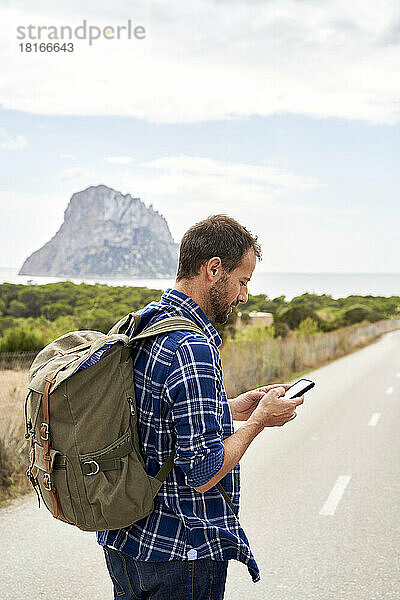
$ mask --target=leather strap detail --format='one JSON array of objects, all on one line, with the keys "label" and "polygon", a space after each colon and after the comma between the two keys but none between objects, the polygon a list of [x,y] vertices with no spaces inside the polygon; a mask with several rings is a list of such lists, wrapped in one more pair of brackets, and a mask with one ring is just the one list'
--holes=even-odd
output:
[{"label": "leather strap detail", "polygon": [[50,376],[45,377],[45,385],[42,398],[43,416],[43,421],[40,430],[41,437],[43,441],[43,459],[45,462],[46,468],[46,472],[43,477],[43,482],[44,488],[48,491],[52,501],[54,517],[64,521],[68,522],[63,513],[56,488],[51,479],[51,464],[52,458],[50,453],[50,449],[53,448],[52,439],[50,433],[50,418],[49,401],[50,387],[55,381],[56,374],[65,366],[62,365]]},{"label": "leather strap detail", "polygon": [[64,515],[61,506],[59,499],[57,491],[53,483],[52,487],[52,491],[50,493],[53,505],[54,515],[54,517],[63,521],[69,523],[69,522]]},{"label": "leather strap detail", "polygon": [[[51,474],[54,469],[66,467],[66,457],[57,451],[50,447],[49,451],[51,458],[50,464]],[[35,443],[36,448],[34,447],[34,466],[43,471],[47,473],[47,463],[43,457],[43,452],[41,452],[42,448],[39,444]]]}]

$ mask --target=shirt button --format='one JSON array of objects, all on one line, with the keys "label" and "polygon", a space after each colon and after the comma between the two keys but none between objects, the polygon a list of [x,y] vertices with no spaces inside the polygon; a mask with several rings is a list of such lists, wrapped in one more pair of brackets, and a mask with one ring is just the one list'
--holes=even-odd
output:
[{"label": "shirt button", "polygon": [[187,552],[187,556],[189,560],[193,560],[197,559],[197,550],[193,549],[192,549]]}]

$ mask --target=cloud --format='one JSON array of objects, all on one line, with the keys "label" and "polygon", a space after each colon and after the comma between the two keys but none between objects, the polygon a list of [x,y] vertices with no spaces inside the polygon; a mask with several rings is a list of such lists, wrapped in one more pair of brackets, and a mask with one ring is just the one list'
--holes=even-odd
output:
[{"label": "cloud", "polygon": [[77,167],[73,167],[60,171],[59,176],[63,181],[69,180],[86,178],[88,177],[92,177],[94,173],[93,169],[89,168]]},{"label": "cloud", "polygon": [[285,215],[318,213],[319,216],[323,208],[316,209],[311,202],[303,203],[293,200],[299,192],[310,193],[321,188],[324,184],[315,178],[293,173],[286,169],[270,164],[250,164],[217,160],[201,157],[181,155],[165,157],[146,162],[129,169],[108,174],[106,184],[118,190],[140,198],[147,204],[152,203],[167,219],[174,239],[178,240],[189,226],[213,213],[228,214],[239,220],[252,225],[256,229],[266,232],[267,222],[278,221]]},{"label": "cloud", "polygon": [[400,21],[398,18],[394,23],[390,24],[388,28],[383,32],[380,40],[383,45],[400,45]]},{"label": "cloud", "polygon": [[7,150],[23,150],[29,146],[28,141],[24,136],[18,135],[13,138],[8,135],[6,131],[2,128],[0,128],[0,149]]},{"label": "cloud", "polygon": [[[338,265],[345,265],[348,270],[361,268],[357,264],[359,254],[354,252],[354,232],[367,231],[370,240],[369,222],[379,222],[379,218],[369,216],[367,211],[346,203],[333,207],[324,203],[325,182],[273,164],[252,164],[240,162],[230,162],[202,157],[181,155],[162,157],[108,174],[105,184],[123,193],[138,197],[147,205],[151,204],[166,218],[174,239],[178,241],[190,226],[212,214],[226,214],[236,219],[259,237],[263,250],[264,260],[259,269],[280,271],[291,270],[302,272],[310,270],[322,271],[338,270]],[[373,252],[368,243],[359,245],[365,250],[365,256],[372,260]]]},{"label": "cloud", "polygon": [[110,163],[122,165],[126,165],[132,162],[133,161],[132,157],[126,156],[116,156],[114,157],[109,157],[105,158],[106,161]]},{"label": "cloud", "polygon": [[214,202],[241,201],[246,197],[248,202],[267,202],[289,190],[298,190],[313,189],[320,186],[317,180],[313,178],[294,174],[282,168],[271,165],[258,165],[216,160],[204,157],[192,157],[183,155],[166,157],[147,162],[143,166],[147,169],[158,171],[163,179],[167,179],[169,183],[167,188],[170,195],[184,188],[199,192],[201,198],[203,198],[204,190],[208,190]]},{"label": "cloud", "polygon": [[287,113],[322,118],[334,117],[392,124],[399,120],[400,78],[395,76],[400,66],[400,55],[394,42],[397,38],[398,4],[396,0],[386,0],[376,3],[359,0],[330,0],[318,1],[282,0],[278,3],[268,2],[197,0],[183,5],[180,0],[171,0],[167,5],[161,0],[136,0],[134,11],[126,0],[115,0],[112,12],[105,1],[85,6],[85,17],[89,23],[99,26],[125,24],[128,17],[147,28],[146,40],[98,40],[91,46],[78,39],[73,53],[31,53],[29,58],[16,51],[16,26],[30,23],[45,25],[81,25],[82,8],[77,2],[53,3],[50,12],[48,2],[38,1],[33,9],[28,0],[9,1],[1,16],[5,34],[0,41],[0,49],[9,57],[2,69],[1,98],[4,107],[41,114],[130,116],[155,122],[188,122]]}]

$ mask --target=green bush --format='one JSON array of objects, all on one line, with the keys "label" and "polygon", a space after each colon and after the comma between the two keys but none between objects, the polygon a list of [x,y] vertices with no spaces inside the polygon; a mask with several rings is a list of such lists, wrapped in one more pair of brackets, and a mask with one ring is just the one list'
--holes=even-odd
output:
[{"label": "green bush", "polygon": [[332,321],[328,321],[320,320],[319,325],[319,327],[320,331],[325,332],[329,332],[337,329],[343,325],[341,321],[341,320],[336,319]]},{"label": "green bush", "polygon": [[17,293],[17,300],[22,303],[25,307],[26,316],[34,317],[35,318],[40,316],[42,306],[49,303],[53,303],[57,301],[56,297],[46,300],[46,286],[21,286]]},{"label": "green bush", "polygon": [[61,302],[55,302],[57,303],[44,305],[41,309],[40,314],[44,316],[48,320],[52,321],[56,319],[61,316],[69,315],[73,312],[71,306],[65,303]]},{"label": "green bush", "polygon": [[24,304],[18,300],[15,299],[10,302],[8,309],[9,316],[10,315],[14,317],[24,317],[28,316],[28,312],[26,308],[25,304]]},{"label": "green bush", "polygon": [[242,322],[247,323],[250,321],[250,317],[249,312],[245,311],[246,312],[241,312],[240,319],[241,317]]},{"label": "green bush", "polygon": [[318,323],[310,317],[308,317],[302,321],[301,321],[296,331],[296,337],[305,337],[314,335],[319,331]]},{"label": "green bush", "polygon": [[318,323],[319,319],[312,308],[304,304],[295,304],[295,305],[287,307],[279,311],[276,316],[276,320],[282,322],[286,323],[290,329],[295,330],[299,325],[303,321],[308,317],[312,318],[314,320]]},{"label": "green bush", "polygon": [[[38,340],[42,339],[43,345],[69,331],[83,329],[92,329],[107,332],[111,326],[127,313],[138,310],[150,302],[161,298],[161,290],[138,287],[77,284],[67,281],[42,285],[0,284],[0,332],[1,348],[14,347],[8,332],[17,331],[17,345],[37,349]],[[274,316],[274,335],[281,338],[285,337],[289,329],[297,329],[301,322],[309,318],[318,323],[319,329],[325,332],[367,319],[370,323],[382,318],[397,318],[400,307],[400,297],[350,296],[346,298],[333,299],[329,296],[306,293],[294,298],[288,303],[283,295],[271,300],[266,294],[250,295],[247,304],[236,307],[230,316],[227,323],[216,327],[222,338],[226,339],[235,335],[237,312],[242,311],[242,320],[247,321],[249,311],[271,312]],[[256,337],[264,333],[256,333]]]},{"label": "green bush", "polygon": [[380,312],[369,307],[361,304],[355,304],[344,311],[342,315],[342,321],[344,325],[349,325],[359,323],[366,320],[374,322],[383,318]]},{"label": "green bush", "polygon": [[55,321],[51,323],[49,331],[51,340],[54,340],[68,332],[75,331],[79,330],[76,320],[76,318],[70,315],[58,317]]},{"label": "green bush", "polygon": [[249,325],[242,330],[235,332],[234,339],[236,341],[257,341],[275,337],[274,336],[275,331],[274,329],[274,325],[266,326]]},{"label": "green bush", "polygon": [[124,315],[120,313],[118,317],[114,314],[110,314],[107,310],[101,308],[97,309],[98,308],[84,312],[77,320],[78,329],[85,329],[99,331],[106,333],[110,330],[113,325]]},{"label": "green bush", "polygon": [[20,321],[10,316],[3,316],[5,317],[0,317],[0,336],[3,335],[6,330],[10,328],[15,328]]},{"label": "green bush", "polygon": [[285,338],[287,335],[289,331],[289,327],[286,323],[278,321],[274,323],[274,328],[275,332],[274,337],[277,338]]},{"label": "green bush", "polygon": [[0,352],[16,352],[23,351],[40,350],[49,342],[49,338],[44,332],[37,328],[28,328],[23,326],[12,329],[8,329],[0,340]]}]

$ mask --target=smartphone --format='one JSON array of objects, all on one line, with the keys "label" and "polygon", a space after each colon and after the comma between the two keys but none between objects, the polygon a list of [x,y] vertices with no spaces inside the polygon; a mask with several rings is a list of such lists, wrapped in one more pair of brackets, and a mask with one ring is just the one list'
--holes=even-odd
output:
[{"label": "smartphone", "polygon": [[315,382],[306,378],[302,378],[290,386],[286,391],[285,396],[290,399],[302,396],[306,392],[315,386]]}]

